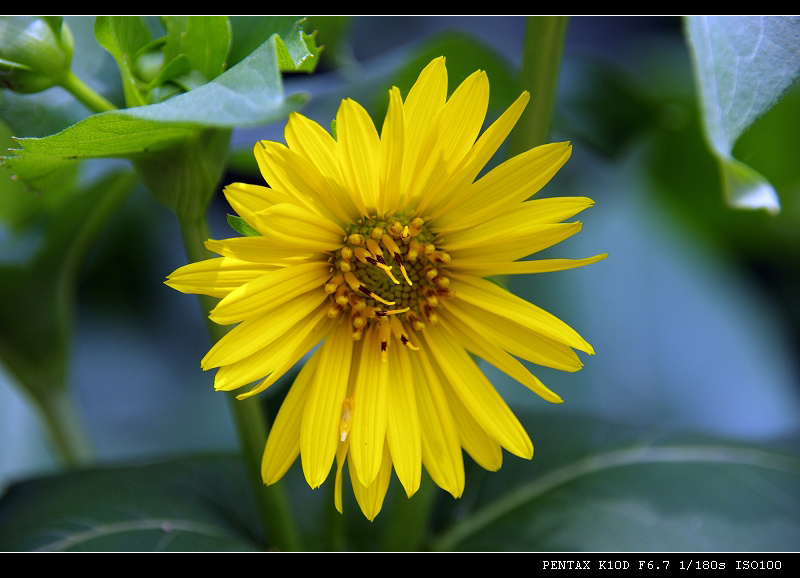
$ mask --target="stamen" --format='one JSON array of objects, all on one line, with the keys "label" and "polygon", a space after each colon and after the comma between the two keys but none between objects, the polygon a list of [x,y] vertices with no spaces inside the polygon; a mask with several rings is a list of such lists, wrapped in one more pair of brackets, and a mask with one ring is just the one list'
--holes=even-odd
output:
[{"label": "stamen", "polygon": [[382,240],[384,245],[392,254],[409,286],[413,286],[413,284],[409,277],[404,265],[400,250],[396,243],[387,235],[383,235]]},{"label": "stamen", "polygon": [[349,293],[348,297],[348,301],[350,305],[354,310],[359,311],[363,311],[366,306],[366,301],[354,293]]},{"label": "stamen", "polygon": [[372,254],[375,259],[380,262],[385,264],[385,260],[383,258],[383,252],[377,242],[370,238],[367,242],[367,248]]},{"label": "stamen", "polygon": [[333,294],[342,283],[343,283],[344,279],[343,275],[336,275],[327,282],[324,287],[325,292],[329,294]]},{"label": "stamen", "polygon": [[355,291],[359,291],[374,299],[387,305],[393,305],[396,303],[387,301],[371,291],[358,280],[352,272],[349,271],[344,273],[344,278],[348,285]]},{"label": "stamen", "polygon": [[413,329],[417,331],[421,331],[425,329],[425,325],[416,313],[412,311],[406,312],[406,319],[411,325]]},{"label": "stamen", "polygon": [[357,233],[352,233],[354,234],[349,235],[348,239],[349,243],[356,246],[360,246],[364,244],[364,238],[361,234]]},{"label": "stamen", "polygon": [[402,231],[400,235],[401,238],[404,243],[408,241],[408,240],[411,236],[410,231],[408,226],[404,226]]},{"label": "stamen", "polygon": [[391,324],[385,320],[383,320],[380,325],[379,332],[380,346],[381,350],[381,354],[383,362],[388,362],[388,354],[389,338],[391,335]]},{"label": "stamen", "polygon": [[352,270],[352,268],[351,264],[348,260],[344,259],[341,259],[339,263],[339,269],[344,272],[348,272]]},{"label": "stamen", "polygon": [[354,254],[358,260],[367,265],[367,259],[371,259],[370,253],[362,247],[358,247],[354,250]]},{"label": "stamen", "polygon": [[348,246],[343,246],[341,250],[341,255],[343,259],[345,259],[349,260],[352,258],[353,254],[353,249]]},{"label": "stamen", "polygon": [[334,304],[328,309],[327,314],[327,316],[332,319],[337,318],[343,309],[343,306],[342,306],[338,304]]},{"label": "stamen", "polygon": [[404,345],[415,351],[419,350],[419,348],[413,345],[410,341],[402,326],[401,322],[395,317],[391,317],[390,321],[392,332],[397,339]]},{"label": "stamen", "polygon": [[370,237],[375,240],[379,239],[383,236],[384,232],[384,229],[380,227],[374,227],[371,231],[370,233]]},{"label": "stamen", "polygon": [[412,220],[409,227],[409,232],[411,236],[415,236],[419,234],[424,224],[424,220],[418,217]]},{"label": "stamen", "polygon": [[395,221],[388,227],[388,232],[394,237],[400,237],[404,228],[399,221]]},{"label": "stamen", "polygon": [[348,304],[348,295],[349,293],[347,288],[345,285],[341,285],[336,291],[335,298],[336,303],[344,306]]},{"label": "stamen", "polygon": [[447,277],[440,275],[433,279],[434,284],[441,288],[445,288],[449,287],[450,283],[450,279]]},{"label": "stamen", "polygon": [[415,262],[418,258],[420,246],[419,242],[415,240],[411,240],[408,246],[408,250],[406,254],[407,260],[411,262]]},{"label": "stamen", "polygon": [[353,412],[354,408],[354,394],[349,398],[345,399],[342,406],[342,414],[340,424],[340,442],[345,442],[352,425]]},{"label": "stamen", "polygon": [[425,267],[424,272],[425,275],[428,280],[432,280],[436,278],[438,275],[438,269],[432,266],[429,265]]},{"label": "stamen", "polygon": [[451,259],[450,255],[448,253],[441,251],[437,251],[432,253],[430,257],[432,261],[440,262],[445,264],[450,263]]}]

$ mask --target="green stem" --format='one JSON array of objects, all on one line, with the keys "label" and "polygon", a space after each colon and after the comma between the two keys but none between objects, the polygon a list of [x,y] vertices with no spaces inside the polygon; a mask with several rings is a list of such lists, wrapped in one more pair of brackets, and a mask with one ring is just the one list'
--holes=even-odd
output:
[{"label": "green stem", "polygon": [[512,135],[509,157],[516,155],[547,142],[557,89],[561,60],[568,21],[567,16],[533,16],[528,18],[519,81],[519,88],[530,92],[531,100]]},{"label": "green stem", "polygon": [[93,90],[81,80],[70,70],[61,82],[61,86],[68,91],[79,101],[92,111],[96,113],[113,110],[117,108],[102,96]]},{"label": "green stem", "polygon": [[[271,542],[270,546],[274,546],[283,551],[296,551],[302,549],[301,539],[289,506],[287,497],[281,482],[268,486],[264,485],[261,474],[261,461],[267,437],[267,425],[263,410],[257,397],[239,401],[232,395],[226,395],[236,425],[242,454],[256,499],[260,518]],[[179,217],[179,223],[187,256],[190,262],[194,262],[212,258],[212,254],[205,248],[204,243],[209,237],[205,218],[183,219]],[[201,294],[199,297],[209,334],[214,343],[225,335],[228,329],[213,322],[206,315],[214,307],[216,299]]]},{"label": "green stem", "polygon": [[93,457],[93,451],[84,430],[73,403],[66,390],[59,388],[51,388],[43,395],[35,396],[51,435],[52,440],[65,466],[69,468],[75,468],[91,464]]}]

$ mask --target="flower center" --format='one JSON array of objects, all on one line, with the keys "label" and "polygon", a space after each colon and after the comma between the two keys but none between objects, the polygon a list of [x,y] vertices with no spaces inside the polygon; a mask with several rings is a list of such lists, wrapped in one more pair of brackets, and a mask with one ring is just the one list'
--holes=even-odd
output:
[{"label": "flower center", "polygon": [[438,321],[434,310],[441,300],[452,298],[454,291],[449,287],[450,279],[443,275],[451,256],[435,247],[435,234],[428,231],[422,219],[399,215],[388,219],[367,218],[347,227],[346,243],[331,255],[331,278],[325,285],[325,291],[330,294],[331,304],[327,315],[333,319],[347,313],[353,329],[352,338],[359,341],[369,323],[377,324],[381,332],[381,347],[385,360],[389,336],[393,334],[403,345],[417,349],[408,336],[414,332],[424,329],[426,322],[432,324]]}]

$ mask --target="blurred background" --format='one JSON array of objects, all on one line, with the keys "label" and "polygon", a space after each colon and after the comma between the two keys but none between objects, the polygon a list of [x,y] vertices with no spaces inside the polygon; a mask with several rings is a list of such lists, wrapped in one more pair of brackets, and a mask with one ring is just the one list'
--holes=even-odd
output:
[{"label": "blurred background", "polygon": [[[596,356],[581,356],[586,366],[576,374],[534,367],[533,372],[566,402],[552,406],[488,365],[485,371],[517,414],[546,416],[528,428],[538,452],[558,452],[548,424],[589,418],[634,426],[647,437],[677,432],[766,445],[797,453],[800,428],[800,270],[800,162],[800,92],[796,88],[742,137],[733,153],[763,174],[777,190],[783,208],[781,214],[734,210],[725,206],[716,163],[703,139],[690,58],[679,17],[572,17],[569,24],[551,141],[570,140],[574,146],[571,159],[539,196],[590,196],[597,204],[580,215],[583,232],[546,251],[541,257],[582,258],[607,251],[608,259],[585,268],[512,279],[510,289],[569,323],[595,347]],[[103,231],[80,279],[76,325],[68,383],[101,460],[107,464],[151,460],[187,453],[236,449],[236,438],[223,395],[213,391],[213,374],[201,372],[199,362],[209,346],[197,300],[165,287],[164,277],[186,262],[175,219],[139,186]],[[487,71],[491,86],[490,117],[494,118],[518,96],[514,81],[524,40],[524,17],[311,17],[306,30],[318,29],[317,44],[326,46],[315,74],[284,76],[286,92],[307,91],[312,96],[302,113],[328,127],[342,97],[353,97],[381,120],[391,84],[407,90],[424,64],[444,53],[453,82],[480,67]],[[56,470],[56,463],[35,410],[6,373],[0,375],[0,492],[12,482]],[[251,152],[256,139],[283,141],[283,123],[268,126],[234,130],[229,170],[219,187],[231,182],[261,183]],[[66,18],[76,37],[75,68],[80,77],[81,67],[110,82],[102,92],[114,101],[114,62],[101,48],[82,53],[81,37],[92,43],[92,18]],[[0,244],[7,260],[25,252],[30,239],[0,222]],[[235,236],[224,221],[229,209],[220,191],[208,212],[214,238]],[[261,395],[274,414],[292,376]],[[24,185],[1,179],[2,197],[23,193]],[[0,137],[11,146],[9,129],[0,126]]]}]

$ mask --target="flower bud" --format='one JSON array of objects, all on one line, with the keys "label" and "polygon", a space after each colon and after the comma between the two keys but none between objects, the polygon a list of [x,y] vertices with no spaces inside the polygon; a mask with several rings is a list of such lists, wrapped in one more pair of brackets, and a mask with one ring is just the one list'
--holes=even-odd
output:
[{"label": "flower bud", "polygon": [[73,49],[73,38],[68,26],[59,19],[52,17],[19,17],[0,17],[0,82],[5,87],[16,92],[25,93],[39,92],[60,84],[63,78],[69,73]]}]

